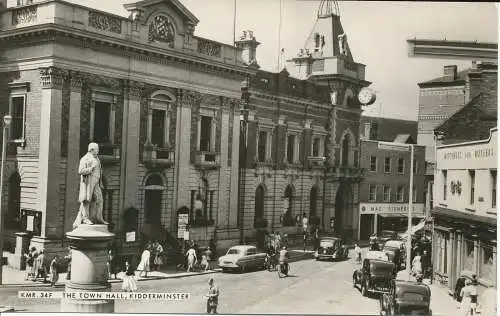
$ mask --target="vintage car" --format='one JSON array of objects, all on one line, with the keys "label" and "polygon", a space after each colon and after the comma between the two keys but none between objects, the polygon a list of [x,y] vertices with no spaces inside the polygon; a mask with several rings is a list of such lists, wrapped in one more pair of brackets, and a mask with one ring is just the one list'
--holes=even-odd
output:
[{"label": "vintage car", "polygon": [[329,259],[333,260],[338,259],[347,259],[348,255],[348,249],[342,242],[341,238],[335,237],[320,237],[318,250],[314,253],[316,260]]},{"label": "vintage car", "polygon": [[380,315],[432,315],[432,312],[430,308],[431,292],[429,286],[413,281],[394,280],[391,285],[388,293],[383,294],[380,298]]},{"label": "vintage car", "polygon": [[266,254],[259,252],[255,246],[245,245],[239,245],[231,247],[227,252],[226,255],[220,257],[218,264],[222,269],[224,273],[230,270],[238,270],[242,272],[251,269],[265,269]]},{"label": "vintage car", "polygon": [[399,239],[399,236],[397,232],[390,230],[381,230],[379,239],[382,244],[384,244],[389,240],[395,240]]},{"label": "vintage car", "polygon": [[365,258],[361,268],[354,271],[353,276],[353,286],[356,287],[359,283],[362,296],[366,296],[370,293],[388,293],[390,285],[395,276],[395,265],[391,262],[378,259],[369,259]]},{"label": "vintage car", "polygon": [[405,245],[403,241],[395,240],[388,240],[385,244],[383,250],[383,251],[388,257],[389,261],[393,262],[398,268],[399,269],[405,261]]}]

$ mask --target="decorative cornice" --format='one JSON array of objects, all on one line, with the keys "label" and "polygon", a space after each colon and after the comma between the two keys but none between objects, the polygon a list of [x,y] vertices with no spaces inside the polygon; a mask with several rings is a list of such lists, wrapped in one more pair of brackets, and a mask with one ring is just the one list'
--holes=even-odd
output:
[{"label": "decorative cornice", "polygon": [[42,89],[62,89],[64,82],[68,77],[69,74],[67,70],[65,70],[51,66],[46,68],[40,68],[40,75],[41,79]]},{"label": "decorative cornice", "polygon": [[326,103],[321,103],[313,100],[303,99],[298,99],[296,96],[295,98],[291,96],[290,97],[282,96],[283,95],[277,96],[277,95],[258,92],[252,89],[251,94],[252,92],[252,97],[266,99],[268,100],[284,102],[298,105],[307,106],[317,107],[325,109],[329,109],[331,107]]},{"label": "decorative cornice", "polygon": [[130,81],[127,88],[129,97],[142,98],[145,92],[145,86],[143,83],[132,81]]}]

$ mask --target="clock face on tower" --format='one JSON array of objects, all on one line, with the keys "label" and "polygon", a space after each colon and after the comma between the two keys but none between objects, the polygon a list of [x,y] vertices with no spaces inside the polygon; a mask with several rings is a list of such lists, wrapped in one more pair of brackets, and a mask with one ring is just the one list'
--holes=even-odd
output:
[{"label": "clock face on tower", "polygon": [[375,94],[371,89],[367,88],[362,88],[358,95],[358,100],[364,105],[369,105],[374,103],[376,98]]}]

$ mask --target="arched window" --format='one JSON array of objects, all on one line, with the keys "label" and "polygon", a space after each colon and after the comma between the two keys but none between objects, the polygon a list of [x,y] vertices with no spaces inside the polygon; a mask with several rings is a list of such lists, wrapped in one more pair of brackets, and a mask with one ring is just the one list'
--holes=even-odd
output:
[{"label": "arched window", "polygon": [[348,165],[349,151],[350,144],[349,141],[349,136],[350,135],[346,134],[343,139],[342,142],[342,151],[341,164],[342,166],[346,166]]},{"label": "arched window", "polygon": [[254,225],[255,227],[257,223],[263,219],[264,219],[264,210],[265,206],[264,205],[264,201],[265,191],[263,186],[259,185],[256,190],[255,197],[255,210]]},{"label": "arched window", "polygon": [[21,208],[20,210],[21,190],[21,180],[20,175],[16,172],[10,176],[8,183],[8,196],[7,225],[10,229],[14,229],[16,230],[21,228],[20,225],[21,221],[20,214]]},{"label": "arched window", "polygon": [[295,222],[292,214],[293,200],[293,190],[292,188],[289,184],[285,190],[284,199],[284,213],[283,222],[284,226],[294,226]]},{"label": "arched window", "polygon": [[145,214],[145,223],[156,226],[161,225],[161,217],[163,206],[162,201],[164,186],[163,180],[161,176],[157,174],[150,174],[146,181],[145,190],[145,200],[144,204]]}]

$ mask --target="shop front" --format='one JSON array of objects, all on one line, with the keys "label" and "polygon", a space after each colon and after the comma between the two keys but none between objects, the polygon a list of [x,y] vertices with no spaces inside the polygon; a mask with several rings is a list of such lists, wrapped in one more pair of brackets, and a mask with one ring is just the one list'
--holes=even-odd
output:
[{"label": "shop front", "polygon": [[436,207],[433,211],[435,222],[433,237],[433,260],[434,272],[436,281],[447,286],[450,291],[454,291],[457,279],[462,276],[472,278],[472,275],[476,275],[480,285],[479,289],[480,293],[485,289],[489,287],[496,287],[496,223],[487,217],[469,214],[460,213],[446,208]]},{"label": "shop front", "polygon": [[[360,226],[359,237],[360,240],[367,240],[371,234],[375,234],[379,235],[381,231],[386,230],[396,231],[402,233],[406,231],[408,227],[408,209],[409,205],[405,203],[360,203],[360,207],[359,228]],[[425,215],[424,212],[424,203],[413,203],[412,220],[412,226],[418,224]]]}]

